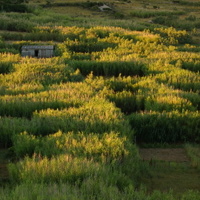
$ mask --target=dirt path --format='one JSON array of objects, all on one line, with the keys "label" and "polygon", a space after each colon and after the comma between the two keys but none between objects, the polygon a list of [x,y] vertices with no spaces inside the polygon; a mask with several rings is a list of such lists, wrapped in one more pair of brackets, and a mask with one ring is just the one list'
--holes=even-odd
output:
[{"label": "dirt path", "polygon": [[185,149],[181,148],[144,148],[144,150],[142,147],[139,151],[140,155],[143,160],[155,160],[164,161],[181,162],[188,162],[189,160],[189,159],[186,153]]},{"label": "dirt path", "polygon": [[147,191],[151,193],[155,190],[159,190],[163,192],[167,192],[172,189],[175,194],[179,195],[183,193],[188,190],[200,190],[200,183],[199,185],[200,176],[199,171],[190,165],[190,161],[184,148],[144,148],[146,149],[141,148],[139,151],[141,157],[145,162],[149,164],[149,169],[150,175],[147,176],[143,175],[142,180],[143,184],[147,187]]},{"label": "dirt path", "polygon": [[8,171],[7,165],[8,163],[8,159],[7,161],[6,156],[7,150],[3,149],[0,149],[0,183],[2,183],[7,180],[9,176]]}]

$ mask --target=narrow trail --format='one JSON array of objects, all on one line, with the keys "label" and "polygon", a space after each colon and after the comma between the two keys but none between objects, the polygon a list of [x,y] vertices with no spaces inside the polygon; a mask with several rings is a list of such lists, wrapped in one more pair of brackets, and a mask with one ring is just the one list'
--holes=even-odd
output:
[{"label": "narrow trail", "polygon": [[190,161],[189,158],[186,153],[185,149],[181,148],[145,148],[140,148],[139,151],[140,155],[143,160],[157,160],[164,161],[181,162],[188,162]]},{"label": "narrow trail", "polygon": [[7,169],[8,160],[6,158],[7,150],[5,149],[0,149],[0,185],[7,181],[9,177],[8,168]]},{"label": "narrow trail", "polygon": [[179,195],[183,193],[188,190],[196,190],[200,191],[200,183],[199,185],[200,175],[198,169],[192,167],[191,164],[190,159],[187,155],[185,148],[140,148],[139,151],[141,158],[144,162],[148,164],[149,168],[150,175],[146,177],[144,176],[142,180],[147,187],[147,191],[151,193],[155,190],[159,190],[163,192],[169,192],[171,188],[175,193],[175,194]]}]

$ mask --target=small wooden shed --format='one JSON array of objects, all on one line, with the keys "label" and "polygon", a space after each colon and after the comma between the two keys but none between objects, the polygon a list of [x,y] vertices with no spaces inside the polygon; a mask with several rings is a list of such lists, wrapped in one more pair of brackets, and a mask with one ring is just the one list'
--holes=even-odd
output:
[{"label": "small wooden shed", "polygon": [[54,46],[52,45],[23,45],[21,51],[21,55],[25,57],[26,56],[40,58],[46,58],[53,57],[54,55]]}]

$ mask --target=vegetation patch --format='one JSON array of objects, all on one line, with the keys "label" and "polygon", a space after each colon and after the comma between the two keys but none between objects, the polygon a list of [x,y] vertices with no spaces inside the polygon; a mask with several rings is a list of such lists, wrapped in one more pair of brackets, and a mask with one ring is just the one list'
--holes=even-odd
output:
[{"label": "vegetation patch", "polygon": [[[1,12],[0,32],[0,147],[6,150],[9,161],[9,175],[6,169],[8,159],[3,157],[0,150],[0,169],[6,176],[0,175],[1,188],[0,195],[4,200],[15,199],[67,199],[122,199],[153,200],[157,199],[168,200],[199,200],[199,195],[199,130],[200,118],[199,113],[200,105],[199,90],[200,86],[199,65],[200,60],[198,39],[199,35],[199,7],[185,6],[179,0],[175,5],[165,1],[159,2],[155,1],[149,2],[130,1],[106,2],[115,9],[111,13],[97,11],[98,2],[66,1],[56,1],[30,1],[31,13]],[[21,49],[22,45],[51,45],[55,46],[53,58],[37,58],[36,53],[31,57],[21,57]],[[162,157],[158,156],[154,149],[154,157],[145,160],[150,150],[142,158],[136,145],[144,146],[177,147],[186,147],[175,151],[180,153],[172,159],[174,153],[165,149],[161,150]],[[3,182],[8,180],[8,186]],[[164,155],[170,154],[170,158]]]}]

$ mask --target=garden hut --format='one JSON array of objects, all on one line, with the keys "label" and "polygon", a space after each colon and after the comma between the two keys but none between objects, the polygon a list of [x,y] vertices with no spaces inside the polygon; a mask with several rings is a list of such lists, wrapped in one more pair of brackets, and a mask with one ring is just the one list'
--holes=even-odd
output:
[{"label": "garden hut", "polygon": [[22,45],[21,54],[22,56],[27,57],[25,56],[31,57],[42,58],[46,58],[53,57],[54,55],[54,46],[52,45],[24,45],[23,47]]}]

